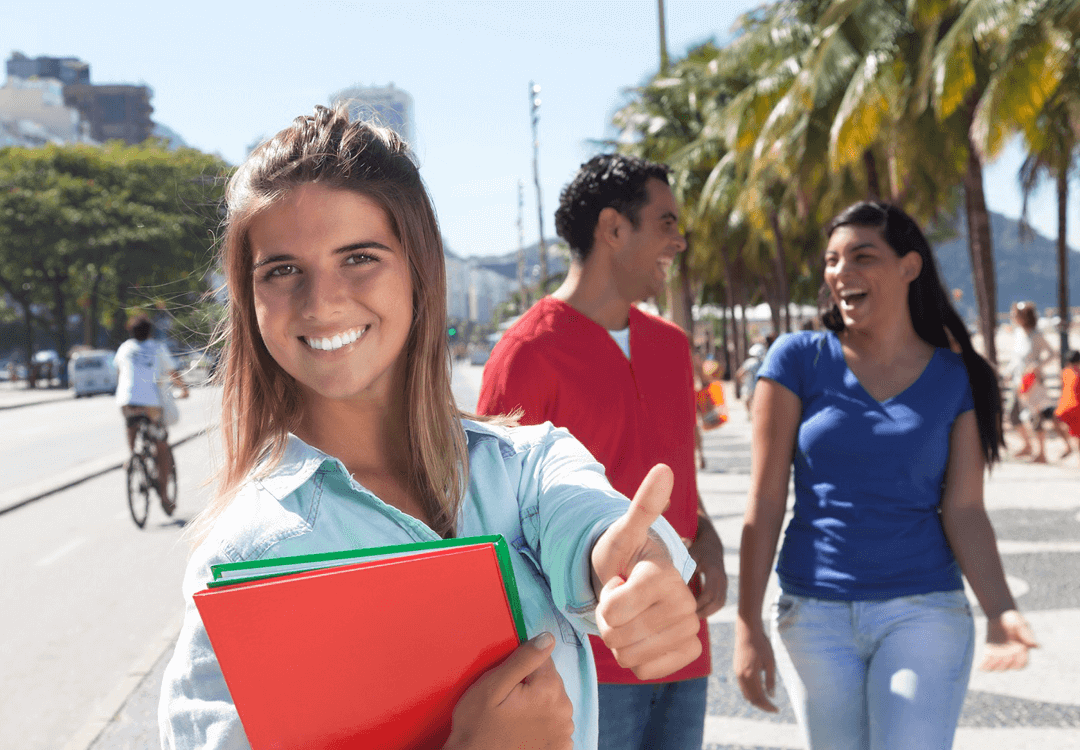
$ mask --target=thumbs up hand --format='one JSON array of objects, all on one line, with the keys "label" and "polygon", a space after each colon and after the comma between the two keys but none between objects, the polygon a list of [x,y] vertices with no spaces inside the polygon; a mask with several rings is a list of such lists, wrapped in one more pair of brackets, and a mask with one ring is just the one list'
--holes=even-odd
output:
[{"label": "thumbs up hand", "polygon": [[625,514],[607,529],[594,545],[591,555],[593,586],[598,593],[597,620],[601,636],[621,666],[631,669],[640,680],[662,678],[689,664],[701,654],[701,646],[697,636],[699,629],[695,598],[674,566],[666,547],[649,527],[668,506],[674,478],[669,467],[659,464],[652,468],[640,486]]}]

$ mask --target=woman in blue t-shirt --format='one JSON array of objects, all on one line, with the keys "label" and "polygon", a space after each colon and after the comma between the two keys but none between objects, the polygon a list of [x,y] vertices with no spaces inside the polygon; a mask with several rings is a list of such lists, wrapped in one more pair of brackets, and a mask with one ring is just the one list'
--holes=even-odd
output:
[{"label": "woman in blue t-shirt", "polygon": [[[734,668],[745,698],[764,711],[776,711],[770,699],[779,667],[810,748],[950,748],[970,675],[974,643],[974,627],[960,573],[967,577],[989,621],[984,669],[1023,668],[1034,640],[1008,589],[983,498],[983,469],[999,458],[1001,399],[993,368],[973,350],[967,330],[943,291],[929,244],[915,222],[895,206],[873,202],[850,206],[829,224],[822,295],[826,331],[784,335],[773,346],[759,371],[754,406],[751,485],[743,530]],[[792,464],[795,471],[795,505],[777,564],[782,593],[775,604],[771,646],[762,619],[762,604],[784,514]]]}]

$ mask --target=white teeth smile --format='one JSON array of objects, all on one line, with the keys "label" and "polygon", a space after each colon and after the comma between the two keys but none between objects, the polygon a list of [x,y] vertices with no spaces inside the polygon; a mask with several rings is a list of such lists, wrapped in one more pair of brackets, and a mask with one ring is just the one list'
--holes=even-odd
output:
[{"label": "white teeth smile", "polygon": [[300,337],[308,346],[314,349],[324,351],[334,351],[354,342],[361,337],[368,330],[369,326],[364,326],[359,328],[344,332],[329,338],[316,338]]},{"label": "white teeth smile", "polygon": [[850,303],[856,300],[854,298],[865,296],[868,292],[861,290],[845,290],[838,293],[840,300],[845,303]]}]

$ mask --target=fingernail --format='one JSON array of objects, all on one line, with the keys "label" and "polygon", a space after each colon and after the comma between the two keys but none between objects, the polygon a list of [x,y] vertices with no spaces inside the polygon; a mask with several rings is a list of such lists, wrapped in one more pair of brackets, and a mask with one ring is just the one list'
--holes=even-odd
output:
[{"label": "fingernail", "polygon": [[554,638],[552,634],[548,632],[543,632],[532,639],[532,644],[537,648],[542,650],[547,648],[554,644]]}]

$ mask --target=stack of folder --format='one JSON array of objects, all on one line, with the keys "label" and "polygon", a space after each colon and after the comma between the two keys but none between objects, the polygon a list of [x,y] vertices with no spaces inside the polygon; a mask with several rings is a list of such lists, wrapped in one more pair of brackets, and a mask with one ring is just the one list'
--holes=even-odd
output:
[{"label": "stack of folder", "polygon": [[466,689],[483,673],[504,660],[526,637],[507,544],[501,535],[445,540],[409,545],[217,565],[212,567],[213,580],[194,598],[252,749],[278,748],[378,748],[383,750],[440,748],[449,735],[452,710]]}]

